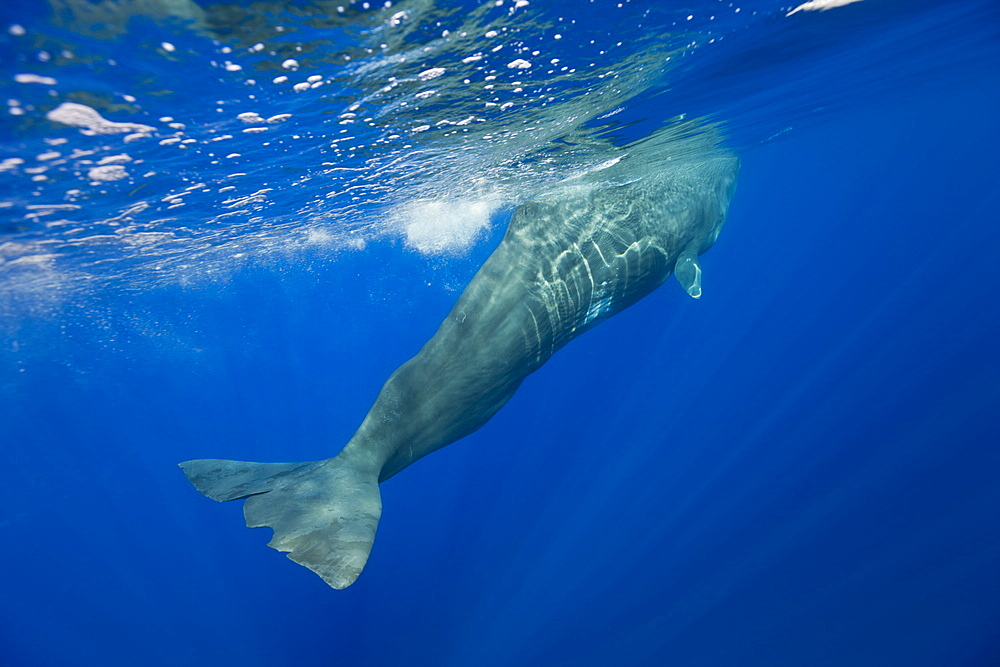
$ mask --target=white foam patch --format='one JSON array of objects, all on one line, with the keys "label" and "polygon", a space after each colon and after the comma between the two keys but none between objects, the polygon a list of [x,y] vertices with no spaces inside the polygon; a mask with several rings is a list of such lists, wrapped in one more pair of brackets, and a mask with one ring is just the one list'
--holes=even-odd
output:
[{"label": "white foam patch", "polygon": [[128,173],[124,167],[120,165],[106,165],[91,168],[88,172],[88,179],[92,181],[99,182],[116,181],[128,178]]},{"label": "white foam patch", "polygon": [[335,240],[333,235],[327,230],[323,228],[310,228],[305,231],[305,239],[307,243],[317,245],[329,245]]},{"label": "white foam patch", "polygon": [[237,118],[243,122],[248,124],[261,123],[265,122],[265,119],[255,112],[245,112],[237,115]]},{"label": "white foam patch", "polygon": [[101,116],[95,109],[82,104],[66,102],[53,109],[46,114],[48,120],[62,124],[80,128],[82,133],[89,136],[97,135],[127,133],[133,133],[144,135],[154,132],[156,128],[146,125],[133,123],[109,121]]},{"label": "white foam patch", "polygon": [[102,166],[105,165],[126,164],[132,161],[131,155],[123,154],[118,154],[120,155],[107,156],[99,160],[97,164]]},{"label": "white foam patch", "polygon": [[14,78],[17,83],[36,83],[44,85],[57,85],[57,80],[53,78],[29,73],[19,73],[21,74],[16,74]]},{"label": "white foam patch", "polygon": [[454,254],[468,249],[482,232],[488,228],[490,219],[497,206],[492,202],[483,200],[479,201],[457,200],[423,200],[408,204],[399,213],[400,222],[406,237],[406,244],[424,254]]},{"label": "white foam patch", "polygon": [[428,81],[439,77],[445,74],[446,70],[440,67],[428,69],[418,74],[418,78],[422,81]]},{"label": "white foam patch", "polygon": [[831,9],[840,7],[862,1],[860,0],[811,0],[796,7],[787,13],[786,16],[790,16],[801,11],[826,11]]},{"label": "white foam patch", "polygon": [[24,164],[25,161],[21,158],[8,158],[0,161],[0,172],[9,171],[13,171],[17,167]]}]

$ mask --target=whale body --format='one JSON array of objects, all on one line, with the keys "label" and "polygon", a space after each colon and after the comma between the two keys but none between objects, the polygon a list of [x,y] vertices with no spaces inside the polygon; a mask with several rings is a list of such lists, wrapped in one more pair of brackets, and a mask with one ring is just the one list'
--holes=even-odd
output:
[{"label": "whale body", "polygon": [[269,545],[316,573],[333,588],[342,589],[354,583],[369,557],[381,512],[379,485],[420,458],[478,430],[510,399],[524,379],[573,338],[642,299],[674,275],[691,297],[701,296],[701,269],[697,258],[715,242],[726,216],[737,178],[738,161],[732,154],[715,154],[663,164],[635,179],[598,178],[567,184],[516,208],[502,242],[476,274],[434,336],[388,378],[360,427],[339,454],[331,459],[305,463],[258,463],[205,459],[180,464],[189,481],[203,494],[218,501],[246,499],[244,513],[248,527],[271,527],[274,533]]}]

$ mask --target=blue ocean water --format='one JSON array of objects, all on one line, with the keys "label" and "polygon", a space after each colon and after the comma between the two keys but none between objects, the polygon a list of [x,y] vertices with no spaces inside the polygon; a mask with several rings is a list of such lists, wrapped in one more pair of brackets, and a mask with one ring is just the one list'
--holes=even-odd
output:
[{"label": "blue ocean water", "polygon": [[[999,227],[1000,8],[993,2],[871,0],[795,10],[797,2],[567,2],[221,3],[52,1],[5,3],[0,14],[0,395],[1,665],[991,665],[1000,661],[1000,416],[1000,231]],[[629,153],[657,159],[688,150],[690,135],[717,137],[742,160],[738,189],[720,240],[703,258],[705,295],[693,301],[674,282],[563,348],[481,431],[413,465],[382,486],[383,513],[372,557],[357,584],[339,592],[266,546],[269,530],[247,530],[238,503],[215,504],[192,489],[175,464],[196,457],[295,462],[330,457],[351,437],[387,376],[425,343],[500,238],[514,206]]]}]

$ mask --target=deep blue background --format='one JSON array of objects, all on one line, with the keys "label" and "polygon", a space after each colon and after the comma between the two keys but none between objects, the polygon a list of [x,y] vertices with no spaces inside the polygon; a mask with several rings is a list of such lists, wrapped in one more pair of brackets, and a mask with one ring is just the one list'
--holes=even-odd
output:
[{"label": "deep blue background", "polygon": [[244,529],[239,504],[216,505],[195,493],[174,464],[191,457],[305,461],[330,456],[350,437],[386,376],[426,340],[502,232],[502,226],[466,260],[427,261],[388,243],[357,254],[314,256],[247,269],[223,285],[107,293],[60,323],[27,319],[17,332],[18,360],[0,380],[2,432],[0,662],[5,665],[991,665],[1000,661],[1000,454],[997,447],[1000,383],[1000,203],[997,62],[987,60],[977,72],[944,73],[892,95],[859,104],[745,153],[739,188],[720,242],[704,257],[705,297],[695,303],[673,283],[561,351],[481,432],[421,462],[382,486],[384,512],[372,558],[357,585],[338,593],[265,546],[267,531]]}]

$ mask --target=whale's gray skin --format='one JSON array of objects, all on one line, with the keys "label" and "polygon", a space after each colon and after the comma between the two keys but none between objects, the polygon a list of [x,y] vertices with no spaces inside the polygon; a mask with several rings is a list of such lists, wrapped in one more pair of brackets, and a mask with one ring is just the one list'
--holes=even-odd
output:
[{"label": "whale's gray skin", "polygon": [[420,458],[479,429],[509,400],[523,380],[570,340],[648,295],[673,273],[693,297],[701,296],[698,256],[713,244],[723,223],[735,185],[738,162],[733,156],[718,155],[670,165],[635,181],[572,184],[516,208],[502,243],[476,274],[434,336],[389,377],[359,429],[336,458],[310,463],[252,463],[218,460],[195,460],[180,464],[188,478],[200,492],[218,501],[246,499],[244,514],[249,527],[271,526],[275,532],[269,545],[320,575],[331,586],[341,590],[354,582],[367,562],[381,511],[378,485]]}]

